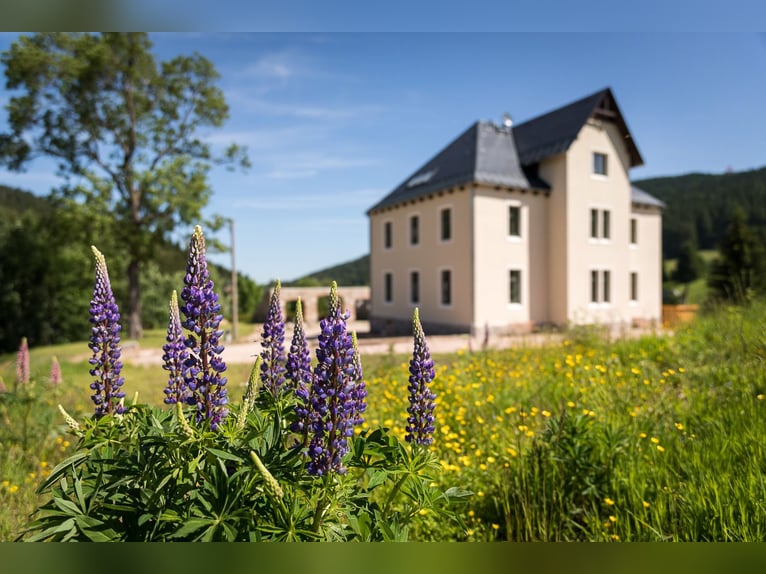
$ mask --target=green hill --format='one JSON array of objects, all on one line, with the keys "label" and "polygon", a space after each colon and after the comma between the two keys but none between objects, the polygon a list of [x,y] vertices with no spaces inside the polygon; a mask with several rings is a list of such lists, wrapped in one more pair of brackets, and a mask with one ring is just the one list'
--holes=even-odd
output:
[{"label": "green hill", "polygon": [[663,218],[663,246],[665,259],[677,258],[682,242],[688,238],[695,239],[700,250],[716,250],[730,220],[732,211],[737,204],[748,214],[748,224],[758,235],[766,240],[766,167],[753,170],[720,174],[695,173],[678,176],[646,179],[633,182],[636,186],[667,203]]},{"label": "green hill", "polygon": [[335,280],[339,286],[362,286],[369,285],[370,270],[369,255],[365,255],[356,259],[314,272],[289,282],[284,283],[285,286],[326,286]]}]

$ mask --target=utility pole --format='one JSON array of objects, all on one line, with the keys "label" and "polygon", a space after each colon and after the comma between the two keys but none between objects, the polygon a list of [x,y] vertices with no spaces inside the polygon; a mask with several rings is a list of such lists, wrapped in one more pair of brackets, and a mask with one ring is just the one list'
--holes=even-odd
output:
[{"label": "utility pole", "polygon": [[229,218],[231,241],[231,262],[232,284],[232,342],[236,342],[238,339],[238,277],[236,268],[235,249],[235,229],[234,218]]}]

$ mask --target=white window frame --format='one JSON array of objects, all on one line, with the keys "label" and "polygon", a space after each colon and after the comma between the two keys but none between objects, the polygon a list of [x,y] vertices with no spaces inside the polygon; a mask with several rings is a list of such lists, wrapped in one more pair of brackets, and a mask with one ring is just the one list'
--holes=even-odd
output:
[{"label": "white window frame", "polygon": [[[598,180],[604,180],[608,179],[609,171],[609,153],[603,150],[599,149],[593,149],[591,156],[591,164],[590,169],[591,177]],[[604,173],[600,173],[596,172],[596,155],[600,155],[604,157]]]},{"label": "white window frame", "polygon": [[[587,213],[588,239],[589,243],[594,244],[611,244],[614,230],[614,220],[612,217],[613,211],[612,206],[603,204],[589,204]],[[604,237],[604,215],[608,212],[608,216],[609,222],[609,237]],[[592,222],[593,212],[596,211],[596,225],[597,237],[592,236],[593,227]]]},{"label": "white window frame", "polygon": [[[592,266],[588,268],[587,280],[588,306],[591,308],[609,308],[613,307],[615,294],[614,285],[614,272],[613,268],[606,266]],[[605,283],[604,278],[608,272],[609,282],[609,299],[607,302],[604,298],[605,288],[604,290]],[[596,296],[597,301],[593,301],[592,295],[593,273],[596,273]]]},{"label": "white window frame", "polygon": [[[520,200],[507,200],[504,215],[505,213],[505,224],[507,241],[514,243],[522,242],[525,236],[525,232],[527,224],[526,211],[525,206]],[[518,219],[519,231],[519,235],[511,235],[510,224],[510,212],[511,208],[517,208],[519,215]]]},{"label": "white window frame", "polygon": [[[438,243],[444,244],[448,244],[453,242],[455,230],[454,221],[455,222],[453,204],[447,204],[439,207],[438,210],[437,239]],[[444,211],[450,211],[450,238],[444,239],[442,234],[443,216]]]},{"label": "white window frame", "polygon": [[[631,269],[629,273],[629,301],[632,306],[638,305],[640,301],[640,274],[639,270]],[[634,276],[635,278],[635,299],[634,296]]]},{"label": "white window frame", "polygon": [[630,216],[629,233],[629,244],[631,248],[637,248],[639,244],[639,219],[634,216]]},{"label": "white window frame", "polygon": [[[408,270],[408,280],[409,304],[415,306],[419,305],[422,299],[420,296],[422,293],[422,274],[420,269],[413,268]],[[417,293],[418,297],[417,300],[414,300],[412,287],[413,285],[412,280],[413,274],[417,274],[417,280],[418,286]]]},{"label": "white window frame", "polygon": [[[408,245],[410,247],[419,247],[422,243],[422,217],[419,212],[415,212],[408,215],[407,221]],[[416,218],[417,220],[417,242],[413,244],[412,224],[412,220]]]},{"label": "white window frame", "polygon": [[[455,275],[453,267],[440,267],[437,271],[437,299],[440,308],[449,309],[453,307],[455,296],[455,288],[454,290],[455,283],[454,279]],[[450,299],[449,303],[443,303],[442,279],[443,271],[449,271],[450,275]]]},{"label": "white window frame", "polygon": [[[382,239],[383,249],[386,251],[390,251],[393,249],[394,241],[394,231],[393,220],[388,219],[383,221],[382,234],[383,235]],[[386,231],[387,227],[390,231],[390,245],[386,245]]]},{"label": "white window frame", "polygon": [[[383,296],[382,294],[383,305],[393,305],[395,297],[394,296],[395,290],[394,275],[393,270],[389,269],[385,269],[381,272],[383,273],[382,288]],[[391,278],[390,300],[386,298],[387,292],[386,277],[388,276],[392,277]]]},{"label": "white window frame", "polygon": [[[515,310],[521,309],[525,307],[528,295],[526,266],[512,265],[514,266],[508,266],[506,271],[507,287],[507,305],[508,309]],[[519,272],[519,290],[520,302],[512,302],[510,298],[511,274],[514,270]]]}]

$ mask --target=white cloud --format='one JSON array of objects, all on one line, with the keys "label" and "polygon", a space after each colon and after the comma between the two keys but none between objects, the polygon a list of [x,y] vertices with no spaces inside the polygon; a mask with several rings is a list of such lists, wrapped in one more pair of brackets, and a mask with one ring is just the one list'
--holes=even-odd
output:
[{"label": "white cloud", "polygon": [[362,105],[351,105],[323,106],[310,103],[289,103],[270,101],[261,97],[253,96],[253,92],[245,92],[241,90],[233,89],[226,92],[230,104],[236,104],[239,109],[252,113],[261,114],[271,117],[289,117],[319,121],[352,120],[379,114],[385,110],[384,106],[370,104]]}]

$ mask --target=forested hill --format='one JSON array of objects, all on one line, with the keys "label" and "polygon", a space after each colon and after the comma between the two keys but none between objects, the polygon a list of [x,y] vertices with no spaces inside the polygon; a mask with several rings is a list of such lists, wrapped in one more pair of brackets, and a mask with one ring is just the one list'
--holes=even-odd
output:
[{"label": "forested hill", "polygon": [[369,255],[365,255],[354,260],[314,272],[295,280],[285,283],[286,286],[329,286],[332,281],[336,281],[339,286],[352,286],[369,285],[369,275],[370,271],[369,260]]},{"label": "forested hill", "polygon": [[688,239],[696,240],[699,249],[715,249],[723,235],[730,220],[732,212],[738,204],[745,212],[748,224],[762,239],[766,241],[766,167],[754,170],[719,174],[694,173],[680,176],[653,178],[632,182],[637,186],[666,203],[666,208],[663,215],[663,239],[664,257],[677,258],[681,244]]}]

